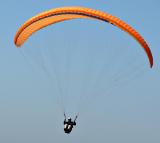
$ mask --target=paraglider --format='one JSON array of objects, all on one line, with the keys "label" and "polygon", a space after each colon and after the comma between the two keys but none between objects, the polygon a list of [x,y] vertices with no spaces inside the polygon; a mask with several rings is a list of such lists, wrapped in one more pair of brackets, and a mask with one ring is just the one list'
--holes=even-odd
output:
[{"label": "paraglider", "polygon": [[66,116],[64,112],[64,118],[65,116],[64,123],[64,132],[68,134],[70,134],[74,126],[76,126],[76,121],[78,117],[78,116],[77,114],[73,122],[72,119],[69,117],[67,121]]},{"label": "paraglider", "polygon": [[[23,45],[32,34],[41,29],[50,25],[68,20],[83,18],[84,19],[97,20],[101,21],[106,22],[113,25],[118,28],[124,31],[134,38],[141,46],[144,50],[148,58],[151,69],[153,65],[153,59],[151,51],[147,43],[141,35],[134,29],[129,25],[118,18],[107,13],[89,8],[83,7],[59,7],[61,8],[57,8],[49,10],[50,11],[43,12],[33,17],[24,23],[18,30],[14,38],[14,42],[17,47],[19,47]],[[63,115],[65,116],[64,123],[64,132],[68,134],[71,133],[72,130],[75,125],[76,127],[76,120],[78,116],[72,121],[71,117],[70,119],[69,117],[67,121],[65,114]]]},{"label": "paraglider", "polygon": [[151,51],[148,45],[141,35],[134,29],[129,25],[118,18],[107,13],[101,11],[88,8],[84,7],[60,7],[62,8],[57,8],[44,12],[41,13],[33,17],[27,21],[20,27],[15,36],[14,41],[15,45],[18,47],[22,46],[27,39],[35,32],[49,25],[64,21],[74,19],[83,18],[97,20],[103,21],[111,24],[117,27],[126,32],[134,38],[142,47],[146,53],[148,57],[149,62],[151,68],[153,65],[153,59]]}]

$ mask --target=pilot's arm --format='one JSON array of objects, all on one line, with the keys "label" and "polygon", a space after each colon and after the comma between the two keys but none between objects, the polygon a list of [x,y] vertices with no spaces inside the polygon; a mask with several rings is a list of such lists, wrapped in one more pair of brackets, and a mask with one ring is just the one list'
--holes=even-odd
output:
[{"label": "pilot's arm", "polygon": [[64,121],[64,124],[67,124],[66,118]]},{"label": "pilot's arm", "polygon": [[74,120],[73,125],[76,125],[76,122]]}]

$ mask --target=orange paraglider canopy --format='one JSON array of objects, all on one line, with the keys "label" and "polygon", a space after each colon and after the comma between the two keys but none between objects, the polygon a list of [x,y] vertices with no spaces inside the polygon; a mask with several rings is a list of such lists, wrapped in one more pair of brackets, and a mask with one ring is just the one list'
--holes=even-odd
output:
[{"label": "orange paraglider canopy", "polygon": [[14,41],[15,45],[18,47],[19,47],[35,32],[49,25],[67,20],[75,19],[80,18],[86,18],[99,20],[110,23],[111,24],[117,27],[126,32],[134,38],[142,47],[145,51],[148,57],[150,63],[150,67],[154,66],[153,65],[153,59],[151,51],[148,45],[141,35],[134,29],[129,25],[118,18],[107,13],[101,11],[83,7],[60,7],[62,8],[57,8],[44,12],[41,13],[33,17],[27,21],[20,27],[15,36]]}]

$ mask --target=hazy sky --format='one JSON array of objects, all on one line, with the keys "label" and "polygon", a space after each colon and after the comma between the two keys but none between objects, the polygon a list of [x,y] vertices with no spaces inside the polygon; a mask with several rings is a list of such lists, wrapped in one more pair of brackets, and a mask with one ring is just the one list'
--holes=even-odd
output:
[{"label": "hazy sky", "polygon": [[[0,15],[1,19],[0,28],[0,88],[0,142],[3,143],[67,143],[65,142],[88,143],[106,142],[113,143],[159,143],[160,141],[160,77],[160,57],[159,38],[160,32],[159,28],[160,22],[160,2],[157,0],[136,0],[132,1],[126,0],[114,0],[110,1],[98,0],[60,0],[27,1],[13,0],[1,0],[0,7]],[[154,59],[154,67],[150,70],[146,55],[137,42],[125,33],[113,26],[102,22],[87,20],[75,20],[57,24],[46,28],[33,35],[24,45],[21,49],[17,49],[13,42],[14,36],[17,30],[26,20],[35,15],[46,10],[63,6],[83,6],[104,11],[118,17],[134,27],[138,31],[141,33],[150,46]],[[74,117],[77,112],[80,113],[76,126],[70,136],[63,133],[63,112],[65,108],[67,115]]]}]

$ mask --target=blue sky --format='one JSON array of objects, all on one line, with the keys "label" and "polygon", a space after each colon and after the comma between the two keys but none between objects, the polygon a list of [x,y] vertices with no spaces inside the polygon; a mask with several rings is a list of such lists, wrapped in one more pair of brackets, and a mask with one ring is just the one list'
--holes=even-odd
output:
[{"label": "blue sky", "polygon": [[[151,143],[149,142],[159,143],[160,125],[160,98],[159,94],[160,76],[160,57],[159,38],[160,32],[159,28],[160,22],[160,11],[159,7],[160,3],[158,0],[139,1],[115,0],[110,1],[94,0],[87,1],[85,0],[64,0],[58,1],[54,0],[36,1],[5,0],[1,1],[0,8],[1,23],[0,30],[0,66],[1,64],[0,76],[0,142],[5,143],[32,143],[71,142],[87,142],[98,143],[96,142],[125,143]],[[17,30],[26,20],[35,15],[46,10],[63,6],[83,6],[104,11],[118,17],[134,27],[143,36],[150,46],[154,59],[154,64],[153,69],[149,68],[148,62],[144,52],[135,40],[120,30],[108,24],[96,21],[84,20],[77,20],[60,23],[42,30],[33,35],[25,44],[21,49],[17,49],[13,42],[14,36]],[[63,133],[63,111],[65,107],[67,114],[74,117],[75,113],[80,112],[80,115],[72,134],[68,136]]]}]

